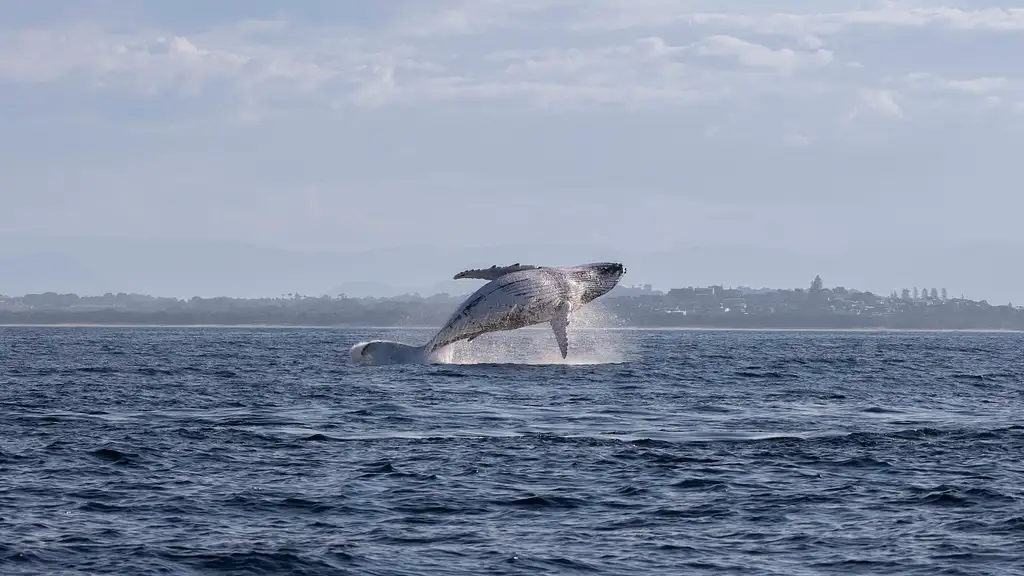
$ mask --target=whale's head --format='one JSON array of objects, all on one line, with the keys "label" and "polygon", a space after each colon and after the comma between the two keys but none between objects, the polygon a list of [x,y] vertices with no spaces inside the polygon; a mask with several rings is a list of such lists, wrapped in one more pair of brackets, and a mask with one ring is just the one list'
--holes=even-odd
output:
[{"label": "whale's head", "polygon": [[601,262],[582,265],[573,269],[573,278],[582,285],[582,302],[587,303],[609,292],[615,287],[626,272],[626,267],[622,263],[608,262]]}]

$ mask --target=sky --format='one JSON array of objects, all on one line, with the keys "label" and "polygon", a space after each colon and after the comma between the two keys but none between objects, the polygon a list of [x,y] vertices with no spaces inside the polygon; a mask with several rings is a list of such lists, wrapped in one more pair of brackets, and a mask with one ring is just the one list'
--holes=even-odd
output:
[{"label": "sky", "polygon": [[[1020,151],[1024,146],[1024,12],[987,1],[717,0],[311,0],[300,2],[253,0],[134,2],[123,0],[0,1],[0,232],[9,238],[110,237],[133,241],[229,242],[303,252],[369,251],[421,244],[452,251],[484,246],[585,246],[588,256],[606,249],[625,258],[680,249],[749,249],[744,258],[719,260],[690,278],[683,259],[669,276],[651,267],[634,282],[707,283],[718,277],[754,285],[803,277],[813,271],[799,263],[849,260],[840,280],[886,292],[916,280],[1024,301],[1024,277],[1009,275],[1006,257],[1024,246]],[[779,278],[742,272],[766,252],[780,254]],[[379,280],[393,265],[381,260],[345,281]],[[472,262],[449,264],[460,269],[501,262]]]}]

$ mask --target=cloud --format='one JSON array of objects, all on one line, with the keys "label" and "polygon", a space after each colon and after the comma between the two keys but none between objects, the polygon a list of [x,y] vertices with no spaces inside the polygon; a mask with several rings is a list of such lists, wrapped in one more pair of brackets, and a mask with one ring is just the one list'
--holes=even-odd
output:
[{"label": "cloud", "polygon": [[1013,84],[1007,77],[980,77],[969,79],[949,79],[932,73],[922,72],[906,74],[906,82],[912,86],[932,90],[947,90],[979,95],[988,95],[996,92],[1000,92],[1014,88]]},{"label": "cloud", "polygon": [[830,63],[833,59],[833,53],[827,50],[819,49],[813,52],[800,52],[787,48],[773,50],[765,46],[726,35],[714,35],[705,39],[697,49],[700,54],[714,56],[732,56],[742,65],[757,68],[771,68],[789,71],[806,67],[821,67]]},{"label": "cloud", "polygon": [[[453,0],[432,3],[406,2],[391,5],[397,15],[359,25],[304,19],[242,20],[184,27],[165,21],[148,21],[132,27],[105,25],[101,19],[36,24],[33,28],[0,28],[0,82],[100,94],[165,95],[229,107],[231,115],[254,122],[280,106],[309,106],[336,110],[398,106],[427,106],[496,100],[514,107],[561,107],[621,106],[628,108],[682,106],[719,101],[755,101],[768,94],[845,103],[855,96],[866,109],[896,117],[925,99],[952,91],[988,97],[1019,89],[1019,80],[1009,64],[990,59],[985,75],[955,78],[945,59],[933,56],[923,68],[896,36],[865,44],[842,36],[863,29],[898,30],[929,27],[942,34],[965,30],[988,34],[1024,31],[1024,10],[911,6],[887,1],[872,9],[855,8],[853,1],[836,0],[830,13],[773,12],[766,6],[747,7],[743,13],[722,11],[723,3],[706,0],[520,0]],[[897,106],[890,92],[874,93],[874,87],[915,93]],[[765,83],[764,74],[778,77]]]},{"label": "cloud", "polygon": [[978,94],[985,94],[1002,90],[1008,86],[1008,80],[1004,77],[983,77],[969,80],[950,80],[945,83],[951,89],[963,91]]},{"label": "cloud", "polygon": [[607,0],[598,4],[601,8],[590,11],[591,15],[575,24],[576,29],[595,30],[618,30],[638,28],[668,28],[680,26],[713,27],[720,30],[743,30],[766,34],[775,34],[802,37],[809,35],[824,36],[840,33],[853,28],[877,27],[898,28],[932,28],[957,30],[1024,31],[1024,9],[995,7],[967,10],[947,6],[925,7],[912,7],[891,3],[881,3],[876,9],[853,9],[845,11],[805,13],[788,13],[778,12],[762,14],[693,11],[694,2],[682,0],[655,0],[641,1],[636,4]]},{"label": "cloud", "polygon": [[911,72],[899,79],[888,82],[892,87],[901,91],[914,101],[914,106],[923,110],[930,110],[945,114],[982,109],[993,111],[1003,110],[1011,111],[1013,99],[1020,97],[1024,84],[1021,80],[1003,76],[986,76],[955,78],[929,72]]},{"label": "cloud", "polygon": [[[558,3],[553,0],[457,0],[438,3],[417,2],[415,8],[405,15],[395,24],[387,28],[387,35],[401,37],[436,37],[469,36],[484,34],[499,29],[523,27],[545,21],[542,17],[558,7]],[[578,0],[569,0],[569,6],[579,7]]]},{"label": "cloud", "polygon": [[860,100],[861,104],[871,111],[885,117],[899,118],[903,116],[903,112],[901,108],[897,103],[892,92],[887,90],[873,89],[865,89],[860,91]]},{"label": "cloud", "polygon": [[53,29],[37,29],[1,33],[0,43],[0,79],[25,83],[40,83],[79,78],[91,86],[128,88],[146,94],[169,91],[195,95],[212,83],[230,81],[237,87],[252,89],[270,89],[275,84],[286,84],[294,91],[311,91],[331,79],[336,73],[288,49],[263,45],[226,45],[216,33],[191,37],[154,31],[127,33],[108,32],[91,26],[78,25]]}]

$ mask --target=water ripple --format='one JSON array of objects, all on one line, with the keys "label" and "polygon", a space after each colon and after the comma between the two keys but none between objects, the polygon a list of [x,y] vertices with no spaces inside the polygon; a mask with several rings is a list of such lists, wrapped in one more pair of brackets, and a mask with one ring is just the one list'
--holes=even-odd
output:
[{"label": "water ripple", "polygon": [[[489,352],[483,363],[361,369],[345,365],[348,344],[381,334],[343,330],[21,328],[0,330],[0,518],[0,574],[526,574],[530,573],[1018,574],[1024,564],[1024,423],[1024,338],[1010,334],[917,335],[893,333],[615,332],[615,362],[572,365],[509,363]],[[549,357],[550,334],[528,331],[510,335],[517,347],[531,339]],[[416,340],[422,335],[395,334],[393,339]]]}]

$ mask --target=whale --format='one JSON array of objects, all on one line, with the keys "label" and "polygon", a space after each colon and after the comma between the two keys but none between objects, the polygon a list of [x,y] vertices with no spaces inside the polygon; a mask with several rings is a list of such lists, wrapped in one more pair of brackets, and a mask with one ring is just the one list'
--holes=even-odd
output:
[{"label": "whale", "polygon": [[617,262],[598,262],[565,267],[548,267],[518,264],[466,270],[456,274],[453,279],[481,279],[489,281],[465,299],[429,341],[418,346],[389,340],[374,340],[354,344],[349,351],[352,364],[373,365],[442,362],[448,346],[460,341],[470,342],[487,333],[512,330],[546,323],[550,325],[562,358],[567,359],[569,348],[567,332],[571,315],[582,307],[612,290],[626,272],[625,266]]}]

